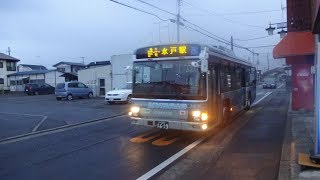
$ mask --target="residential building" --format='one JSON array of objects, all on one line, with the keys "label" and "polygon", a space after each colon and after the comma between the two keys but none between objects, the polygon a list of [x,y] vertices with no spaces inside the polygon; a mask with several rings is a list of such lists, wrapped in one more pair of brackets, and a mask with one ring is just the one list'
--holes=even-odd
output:
[{"label": "residential building", "polygon": [[117,88],[121,87],[128,82],[132,82],[132,73],[133,59],[133,55],[131,54],[123,54],[121,55],[115,55],[111,56],[112,75],[112,88]]},{"label": "residential building", "polygon": [[10,89],[10,91],[24,91],[25,85],[28,83],[37,83],[41,84],[46,83],[54,87],[59,83],[65,82],[65,78],[63,76],[64,73],[56,70],[32,70],[34,71],[30,71],[18,72],[7,75]]},{"label": "residential building", "polygon": [[286,58],[286,65],[291,65],[292,73],[292,87],[291,91],[292,95],[292,110],[297,111],[301,110],[312,111],[314,110],[314,101],[315,97],[314,92],[314,75],[312,71],[312,67],[314,66],[315,44],[315,38],[312,32],[312,1],[291,0],[287,0],[287,26],[288,32],[286,36],[279,42],[273,50],[273,54],[274,58]]},{"label": "residential building", "polygon": [[19,64],[17,67],[17,71],[20,72],[30,71],[37,70],[48,70],[45,66],[39,65],[35,65],[23,64]]},{"label": "residential building", "polygon": [[69,62],[62,61],[58,63],[52,66],[58,69],[57,70],[64,73],[62,76],[66,78],[64,79],[67,81],[73,81],[78,80],[78,76],[77,74],[79,70],[83,69],[87,66],[81,63]]},{"label": "residential building", "polygon": [[20,60],[5,54],[1,53],[0,54],[0,90],[9,90],[9,86],[7,78],[7,75],[12,73],[16,72],[16,65]]},{"label": "residential building", "polygon": [[79,82],[81,82],[92,88],[94,92],[93,91],[94,96],[104,96],[106,92],[111,90],[112,89],[111,85],[112,79],[112,69],[110,61],[104,61],[104,63],[100,62],[94,63],[90,63],[86,69],[79,70],[78,72],[78,76]]}]

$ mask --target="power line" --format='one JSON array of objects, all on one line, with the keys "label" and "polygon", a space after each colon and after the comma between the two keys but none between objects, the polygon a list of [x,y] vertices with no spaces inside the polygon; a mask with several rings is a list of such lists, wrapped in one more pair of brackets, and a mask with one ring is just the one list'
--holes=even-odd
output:
[{"label": "power line", "polygon": [[[206,32],[206,33],[200,32],[202,31],[196,29],[189,26],[188,27],[193,30],[199,33],[217,41],[228,45],[230,45],[232,44],[228,41],[216,35],[193,23],[189,21],[184,18],[181,17],[183,20],[196,27]],[[161,18],[157,15],[143,10],[137,8],[114,0],[109,0],[111,1],[124,6],[134,9],[147,14],[152,15],[164,21],[166,21],[165,20]],[[151,4],[141,0],[137,0],[155,8],[164,12],[171,14],[171,12],[164,10]],[[236,44],[233,44],[233,46],[238,48],[246,50],[254,54],[255,53],[246,47],[241,46]],[[211,35],[208,35],[209,33]],[[207,32],[208,34],[206,34]]]},{"label": "power line", "polygon": [[271,37],[269,34],[268,36],[256,37],[257,38],[243,39],[236,39],[234,40],[241,41],[249,41],[262,39],[266,38]]},{"label": "power line", "polygon": [[[212,36],[214,36],[216,40],[219,40],[217,41],[222,42],[226,44],[231,45],[231,43],[227,40],[225,40],[225,39],[218,36],[199,26],[189,21],[184,18],[181,17],[181,19],[198,28],[203,31],[204,31]],[[160,8],[154,5],[149,3],[142,0],[136,0],[138,1],[148,5],[152,7],[167,13],[175,16],[176,15],[166,10]],[[235,45],[244,49],[246,49],[246,48],[239,45]]]},{"label": "power line", "polygon": [[185,0],[183,2],[192,7],[198,9],[214,16],[216,16],[220,17],[225,20],[233,23],[237,23],[237,24],[250,27],[259,28],[266,28],[262,26],[253,25],[240,22],[232,20],[233,19],[225,18],[224,16],[212,11],[213,10],[209,10],[207,9],[201,8],[190,3],[185,1]]},{"label": "power line", "polygon": [[269,47],[273,47],[277,45],[262,45],[264,46],[261,46],[249,47],[246,48],[260,48]]},{"label": "power line", "polygon": [[177,15],[171,12],[160,8],[154,5],[149,3],[142,0],[135,0],[145,4],[150,6],[161,11],[165,12],[174,16],[175,16]]},{"label": "power line", "polygon": [[[217,38],[207,34],[199,30],[186,25],[184,26],[186,27],[201,34],[217,41],[228,45],[231,45],[231,43],[224,41],[221,40]],[[236,44],[234,44],[234,48],[235,47],[249,51],[251,53],[258,54],[252,51],[246,47],[241,46]]]},{"label": "power line", "polygon": [[161,18],[157,15],[143,10],[137,8],[123,3],[113,0],[109,0],[115,3],[119,4],[123,6],[125,6],[129,8],[134,9],[141,12],[151,15],[158,18],[159,19],[163,21],[167,21]]},{"label": "power line", "polygon": [[262,10],[260,11],[243,12],[239,12],[229,13],[219,14],[223,16],[234,15],[239,15],[254,14],[260,14],[264,13],[277,12],[282,11],[280,10]]},{"label": "power line", "polygon": [[192,25],[202,30],[202,31],[206,31],[205,32],[210,34],[215,37],[223,41],[228,42],[228,41],[216,35],[215,35],[212,33],[197,25],[189,21],[184,18],[181,18],[186,22],[187,22]]}]

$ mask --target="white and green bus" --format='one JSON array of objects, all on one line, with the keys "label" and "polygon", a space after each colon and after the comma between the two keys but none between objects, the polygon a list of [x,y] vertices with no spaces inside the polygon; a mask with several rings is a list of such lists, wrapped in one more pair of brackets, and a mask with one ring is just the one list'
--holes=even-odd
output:
[{"label": "white and green bus", "polygon": [[162,129],[191,130],[189,131],[205,131],[220,124],[229,122],[238,113],[243,110],[249,109],[256,96],[256,70],[251,64],[244,60],[235,56],[233,52],[224,48],[197,44],[168,44],[141,48],[136,50],[134,57],[133,68],[133,77],[132,106],[129,113],[132,120],[132,124],[145,126],[156,127]]}]

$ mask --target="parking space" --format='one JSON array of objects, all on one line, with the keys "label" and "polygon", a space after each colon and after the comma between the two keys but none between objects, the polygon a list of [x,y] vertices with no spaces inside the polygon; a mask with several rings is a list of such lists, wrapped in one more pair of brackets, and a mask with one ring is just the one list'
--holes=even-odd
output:
[{"label": "parking space", "polygon": [[0,139],[37,131],[53,128],[65,125],[74,124],[109,117],[126,113],[128,110],[129,105],[125,104],[120,104],[110,105],[105,102],[103,98],[81,99],[75,99],[71,101],[64,100],[60,101],[56,100],[54,95],[27,96],[6,95],[4,96],[0,96]]}]

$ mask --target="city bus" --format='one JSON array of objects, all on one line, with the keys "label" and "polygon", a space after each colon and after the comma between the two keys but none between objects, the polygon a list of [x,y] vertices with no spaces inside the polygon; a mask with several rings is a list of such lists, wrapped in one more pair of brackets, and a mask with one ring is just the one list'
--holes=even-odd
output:
[{"label": "city bus", "polygon": [[133,64],[132,105],[128,114],[131,118],[132,124],[159,128],[192,131],[206,131],[220,124],[227,124],[240,112],[244,110],[248,110],[256,97],[256,70],[249,62],[238,57],[232,51],[220,46],[213,46],[197,44],[170,44],[145,47],[136,50],[133,59]]}]

